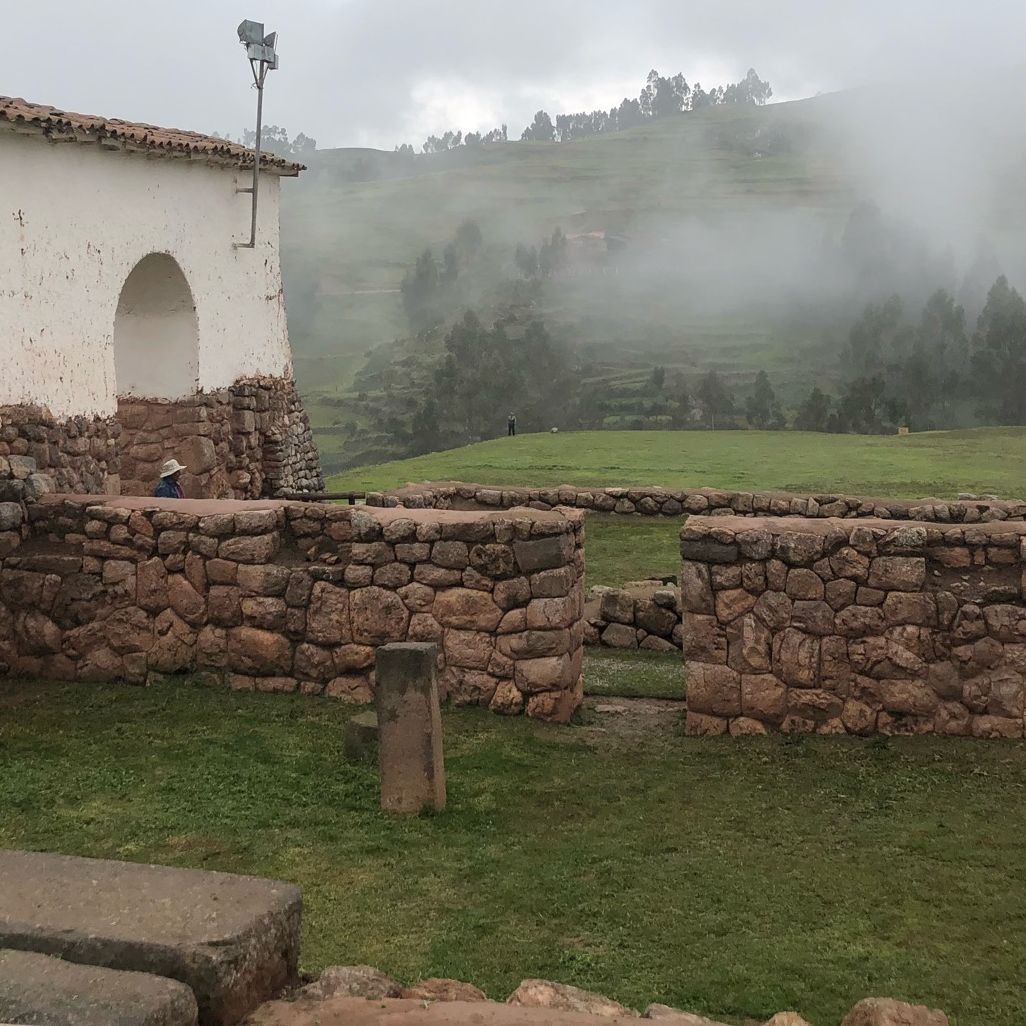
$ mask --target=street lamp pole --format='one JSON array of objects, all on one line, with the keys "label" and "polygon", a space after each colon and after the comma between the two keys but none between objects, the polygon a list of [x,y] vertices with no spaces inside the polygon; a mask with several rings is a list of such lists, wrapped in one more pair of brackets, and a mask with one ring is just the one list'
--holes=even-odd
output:
[{"label": "street lamp pole", "polygon": [[256,129],[252,186],[248,188],[237,189],[238,193],[250,193],[252,197],[251,212],[251,230],[249,243],[235,243],[236,248],[255,248],[257,224],[260,162],[262,137],[262,114],[263,90],[267,72],[278,68],[278,57],[275,51],[277,33],[264,34],[264,24],[246,20],[238,25],[238,38],[246,48],[258,96],[257,103]]}]

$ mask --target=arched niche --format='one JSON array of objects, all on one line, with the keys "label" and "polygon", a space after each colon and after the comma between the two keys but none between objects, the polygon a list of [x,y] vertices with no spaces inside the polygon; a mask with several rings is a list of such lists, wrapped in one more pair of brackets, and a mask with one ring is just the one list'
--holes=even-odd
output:
[{"label": "arched niche", "polygon": [[194,299],[188,283],[178,263],[168,254],[151,253],[138,262],[127,277],[121,292],[115,316],[114,345],[117,395],[144,398],[179,399],[198,391],[198,330]]}]

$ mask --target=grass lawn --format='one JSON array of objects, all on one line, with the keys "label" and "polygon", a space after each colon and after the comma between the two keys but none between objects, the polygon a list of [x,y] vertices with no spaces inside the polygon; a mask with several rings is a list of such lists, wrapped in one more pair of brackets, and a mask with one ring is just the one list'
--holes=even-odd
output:
[{"label": "grass lawn", "polygon": [[395,487],[410,481],[458,479],[477,483],[540,486],[568,484],[607,485],[654,484],[670,487],[715,487],[746,490],[777,489],[916,498],[932,495],[953,499],[959,491],[991,492],[1008,497],[1026,496],[1026,428],[989,428],[962,431],[921,433],[907,436],[859,436],[790,432],[727,431],[721,432],[605,431],[523,435],[371,467],[358,468],[330,479],[330,488],[361,490]]},{"label": "grass lawn", "polygon": [[635,652],[603,648],[587,649],[585,676],[585,694],[592,696],[664,698],[680,700],[684,698],[682,657],[680,653],[663,653]]},{"label": "grass lawn", "polygon": [[329,700],[203,691],[192,687],[55,686],[0,683],[0,845],[265,874],[299,882],[306,900],[303,966],[367,962],[407,980],[434,974],[468,979],[501,999],[526,976],[554,978],[604,992],[636,1007],[654,999],[737,1022],[794,1007],[816,1024],[836,1024],[854,1000],[870,994],[895,995],[945,1008],[956,1026],[1017,1026],[1022,1020],[1022,939],[1026,934],[1026,844],[1026,745],[922,738],[887,742],[834,739],[686,740],[670,733],[628,737],[586,726],[562,729],[470,710],[445,714],[449,807],[443,814],[411,819],[386,818],[375,807],[375,773],[341,760],[341,726],[353,709]]},{"label": "grass lawn", "polygon": [[601,585],[618,586],[626,581],[680,574],[679,532],[682,522],[677,518],[652,518],[591,513],[587,517],[585,540],[587,586]]}]

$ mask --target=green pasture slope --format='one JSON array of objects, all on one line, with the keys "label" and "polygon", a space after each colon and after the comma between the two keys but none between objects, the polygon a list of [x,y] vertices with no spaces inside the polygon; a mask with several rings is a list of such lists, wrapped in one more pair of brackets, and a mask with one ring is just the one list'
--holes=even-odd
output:
[{"label": "green pasture slope", "polygon": [[504,437],[457,449],[355,470],[330,478],[331,489],[376,490],[424,480],[456,479],[486,484],[549,486],[564,484],[613,485],[649,484],[671,487],[714,487],[745,490],[779,489],[803,492],[838,492],[900,498],[938,497],[953,498],[962,491],[1017,497],[1026,496],[1026,428],[986,428],[951,432],[928,432],[903,436],[865,436],[788,432],[618,431],[550,433]]}]

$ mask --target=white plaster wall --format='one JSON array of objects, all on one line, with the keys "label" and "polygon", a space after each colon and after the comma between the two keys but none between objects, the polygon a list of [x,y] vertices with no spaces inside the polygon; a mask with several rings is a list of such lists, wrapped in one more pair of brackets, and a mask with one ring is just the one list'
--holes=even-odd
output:
[{"label": "white plaster wall", "polygon": [[115,413],[117,390],[113,341],[115,315],[122,286],[135,265],[151,252],[170,254],[181,267],[195,300],[198,335],[198,382],[204,390],[225,387],[243,375],[292,376],[279,258],[278,177],[262,174],[256,250],[233,249],[233,241],[249,241],[250,197],[234,189],[250,185],[251,175],[193,160],[154,158],[71,143],[51,144],[41,137],[0,131],[0,404],[45,404],[55,416]]}]

